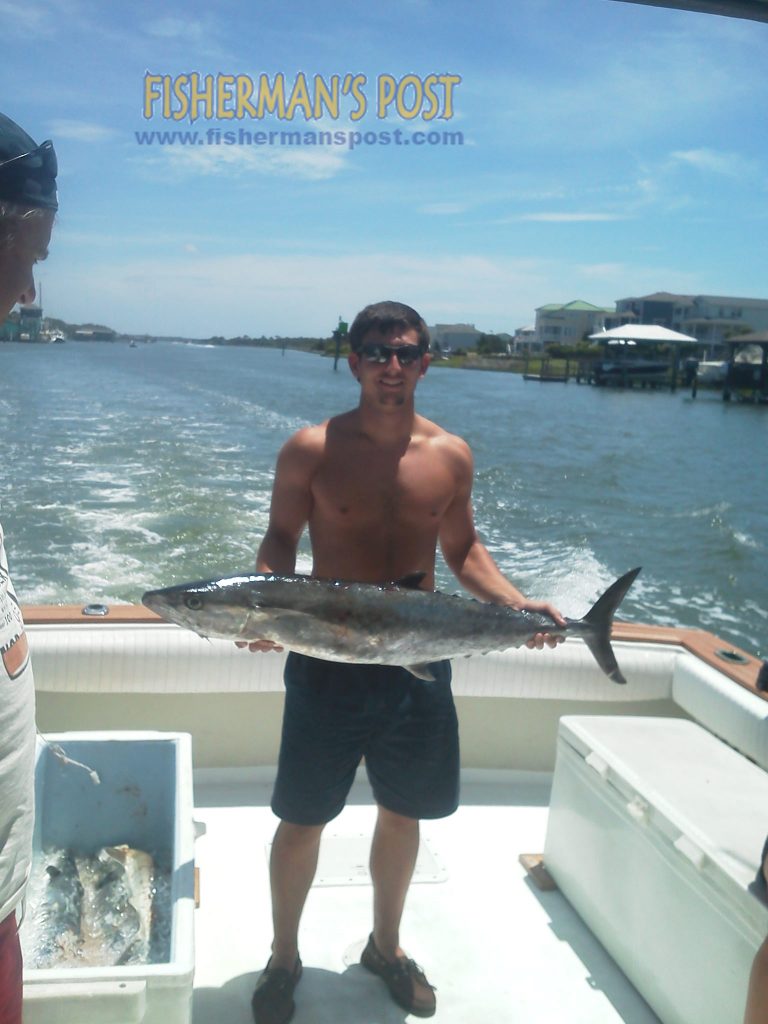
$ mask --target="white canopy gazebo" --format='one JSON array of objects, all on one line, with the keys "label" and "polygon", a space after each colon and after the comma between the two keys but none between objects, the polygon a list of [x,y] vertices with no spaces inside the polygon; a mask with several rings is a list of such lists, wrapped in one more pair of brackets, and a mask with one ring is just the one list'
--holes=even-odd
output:
[{"label": "white canopy gazebo", "polygon": [[663,344],[697,343],[697,339],[692,337],[659,325],[627,324],[609,330],[590,335],[589,340],[611,344],[649,342]]},{"label": "white canopy gazebo", "polygon": [[[676,387],[680,363],[680,352],[682,345],[697,345],[697,339],[662,326],[653,324],[627,324],[590,335],[589,340],[606,346],[606,358],[602,362],[596,363],[593,372],[593,381],[598,384],[612,383],[626,387],[638,383],[644,386],[669,385],[673,391]],[[670,357],[663,356],[655,346],[670,346]]]}]

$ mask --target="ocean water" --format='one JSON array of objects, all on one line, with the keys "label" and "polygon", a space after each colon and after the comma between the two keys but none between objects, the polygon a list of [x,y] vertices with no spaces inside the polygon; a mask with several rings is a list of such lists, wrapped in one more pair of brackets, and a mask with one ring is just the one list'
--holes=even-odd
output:
[{"label": "ocean water", "polygon": [[[330,359],[293,351],[223,348],[166,342],[144,345],[69,342],[53,346],[0,344],[0,413],[3,425],[3,456],[0,462],[0,514],[6,533],[12,574],[22,603],[138,602],[143,590],[250,568],[267,521],[274,461],[282,442],[297,428],[356,405],[358,387],[343,363],[335,373]],[[418,388],[419,411],[467,439],[476,455],[475,511],[479,532],[503,571],[529,596],[552,599],[566,615],[582,615],[605,586],[626,570],[640,564],[644,570],[622,605],[622,619],[703,628],[762,657],[768,656],[768,409],[721,402],[715,395],[608,390],[584,386],[525,382],[517,375],[432,368]],[[460,588],[443,563],[438,564],[438,587],[451,592]],[[302,541],[300,566],[309,567],[307,536]]]}]

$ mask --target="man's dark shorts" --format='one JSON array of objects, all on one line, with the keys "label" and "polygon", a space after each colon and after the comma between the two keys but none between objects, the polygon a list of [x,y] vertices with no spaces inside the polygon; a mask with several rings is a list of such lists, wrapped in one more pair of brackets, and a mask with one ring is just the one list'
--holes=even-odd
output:
[{"label": "man's dark shorts", "polygon": [[341,812],[363,755],[377,804],[395,813],[417,819],[439,818],[453,813],[458,805],[459,779],[458,723],[451,688],[451,667],[448,661],[431,664],[436,682],[420,680],[402,667],[329,662],[290,652],[285,669],[286,694],[280,757],[271,808],[278,817],[293,824],[318,825],[328,822]]}]

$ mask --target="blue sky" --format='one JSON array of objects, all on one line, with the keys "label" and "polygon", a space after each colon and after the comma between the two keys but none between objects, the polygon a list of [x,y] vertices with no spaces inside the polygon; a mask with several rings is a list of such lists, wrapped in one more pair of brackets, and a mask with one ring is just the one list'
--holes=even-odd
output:
[{"label": "blue sky", "polygon": [[[274,0],[111,4],[98,0],[0,0],[4,39],[0,81],[1,108],[39,140],[51,137],[59,155],[60,210],[49,261],[41,268],[45,312],[69,321],[106,323],[119,331],[179,336],[328,334],[338,320],[383,297],[413,304],[429,322],[469,322],[486,331],[509,331],[532,322],[537,305],[581,299],[609,307],[618,298],[661,290],[767,298],[765,236],[768,205],[768,25],[604,0],[489,0],[472,5],[454,0],[391,0],[385,5]],[[349,96],[318,123],[278,118],[178,121],[163,118],[160,103],[148,120],[142,115],[145,73],[174,76],[191,73],[250,77],[282,75],[290,87],[297,77],[365,75],[366,115],[353,123]],[[377,133],[462,132],[463,145],[206,145],[138,145],[136,131],[283,130]],[[456,74],[451,118],[405,119],[393,107],[376,117],[376,88],[381,79]],[[402,99],[415,109],[415,86]]]}]

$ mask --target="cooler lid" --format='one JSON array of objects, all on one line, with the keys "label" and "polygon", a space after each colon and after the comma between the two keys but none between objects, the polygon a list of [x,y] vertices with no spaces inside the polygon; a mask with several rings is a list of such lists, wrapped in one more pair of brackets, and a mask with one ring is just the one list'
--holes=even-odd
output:
[{"label": "cooler lid", "polygon": [[[754,881],[768,829],[768,773],[694,722],[671,718],[619,716],[565,716],[560,720],[559,741],[565,743],[591,766],[603,780],[626,800],[628,812],[641,824],[656,829],[718,887],[727,889],[734,896],[736,888],[753,900],[748,890]],[[762,914],[763,906],[745,906]]]}]

